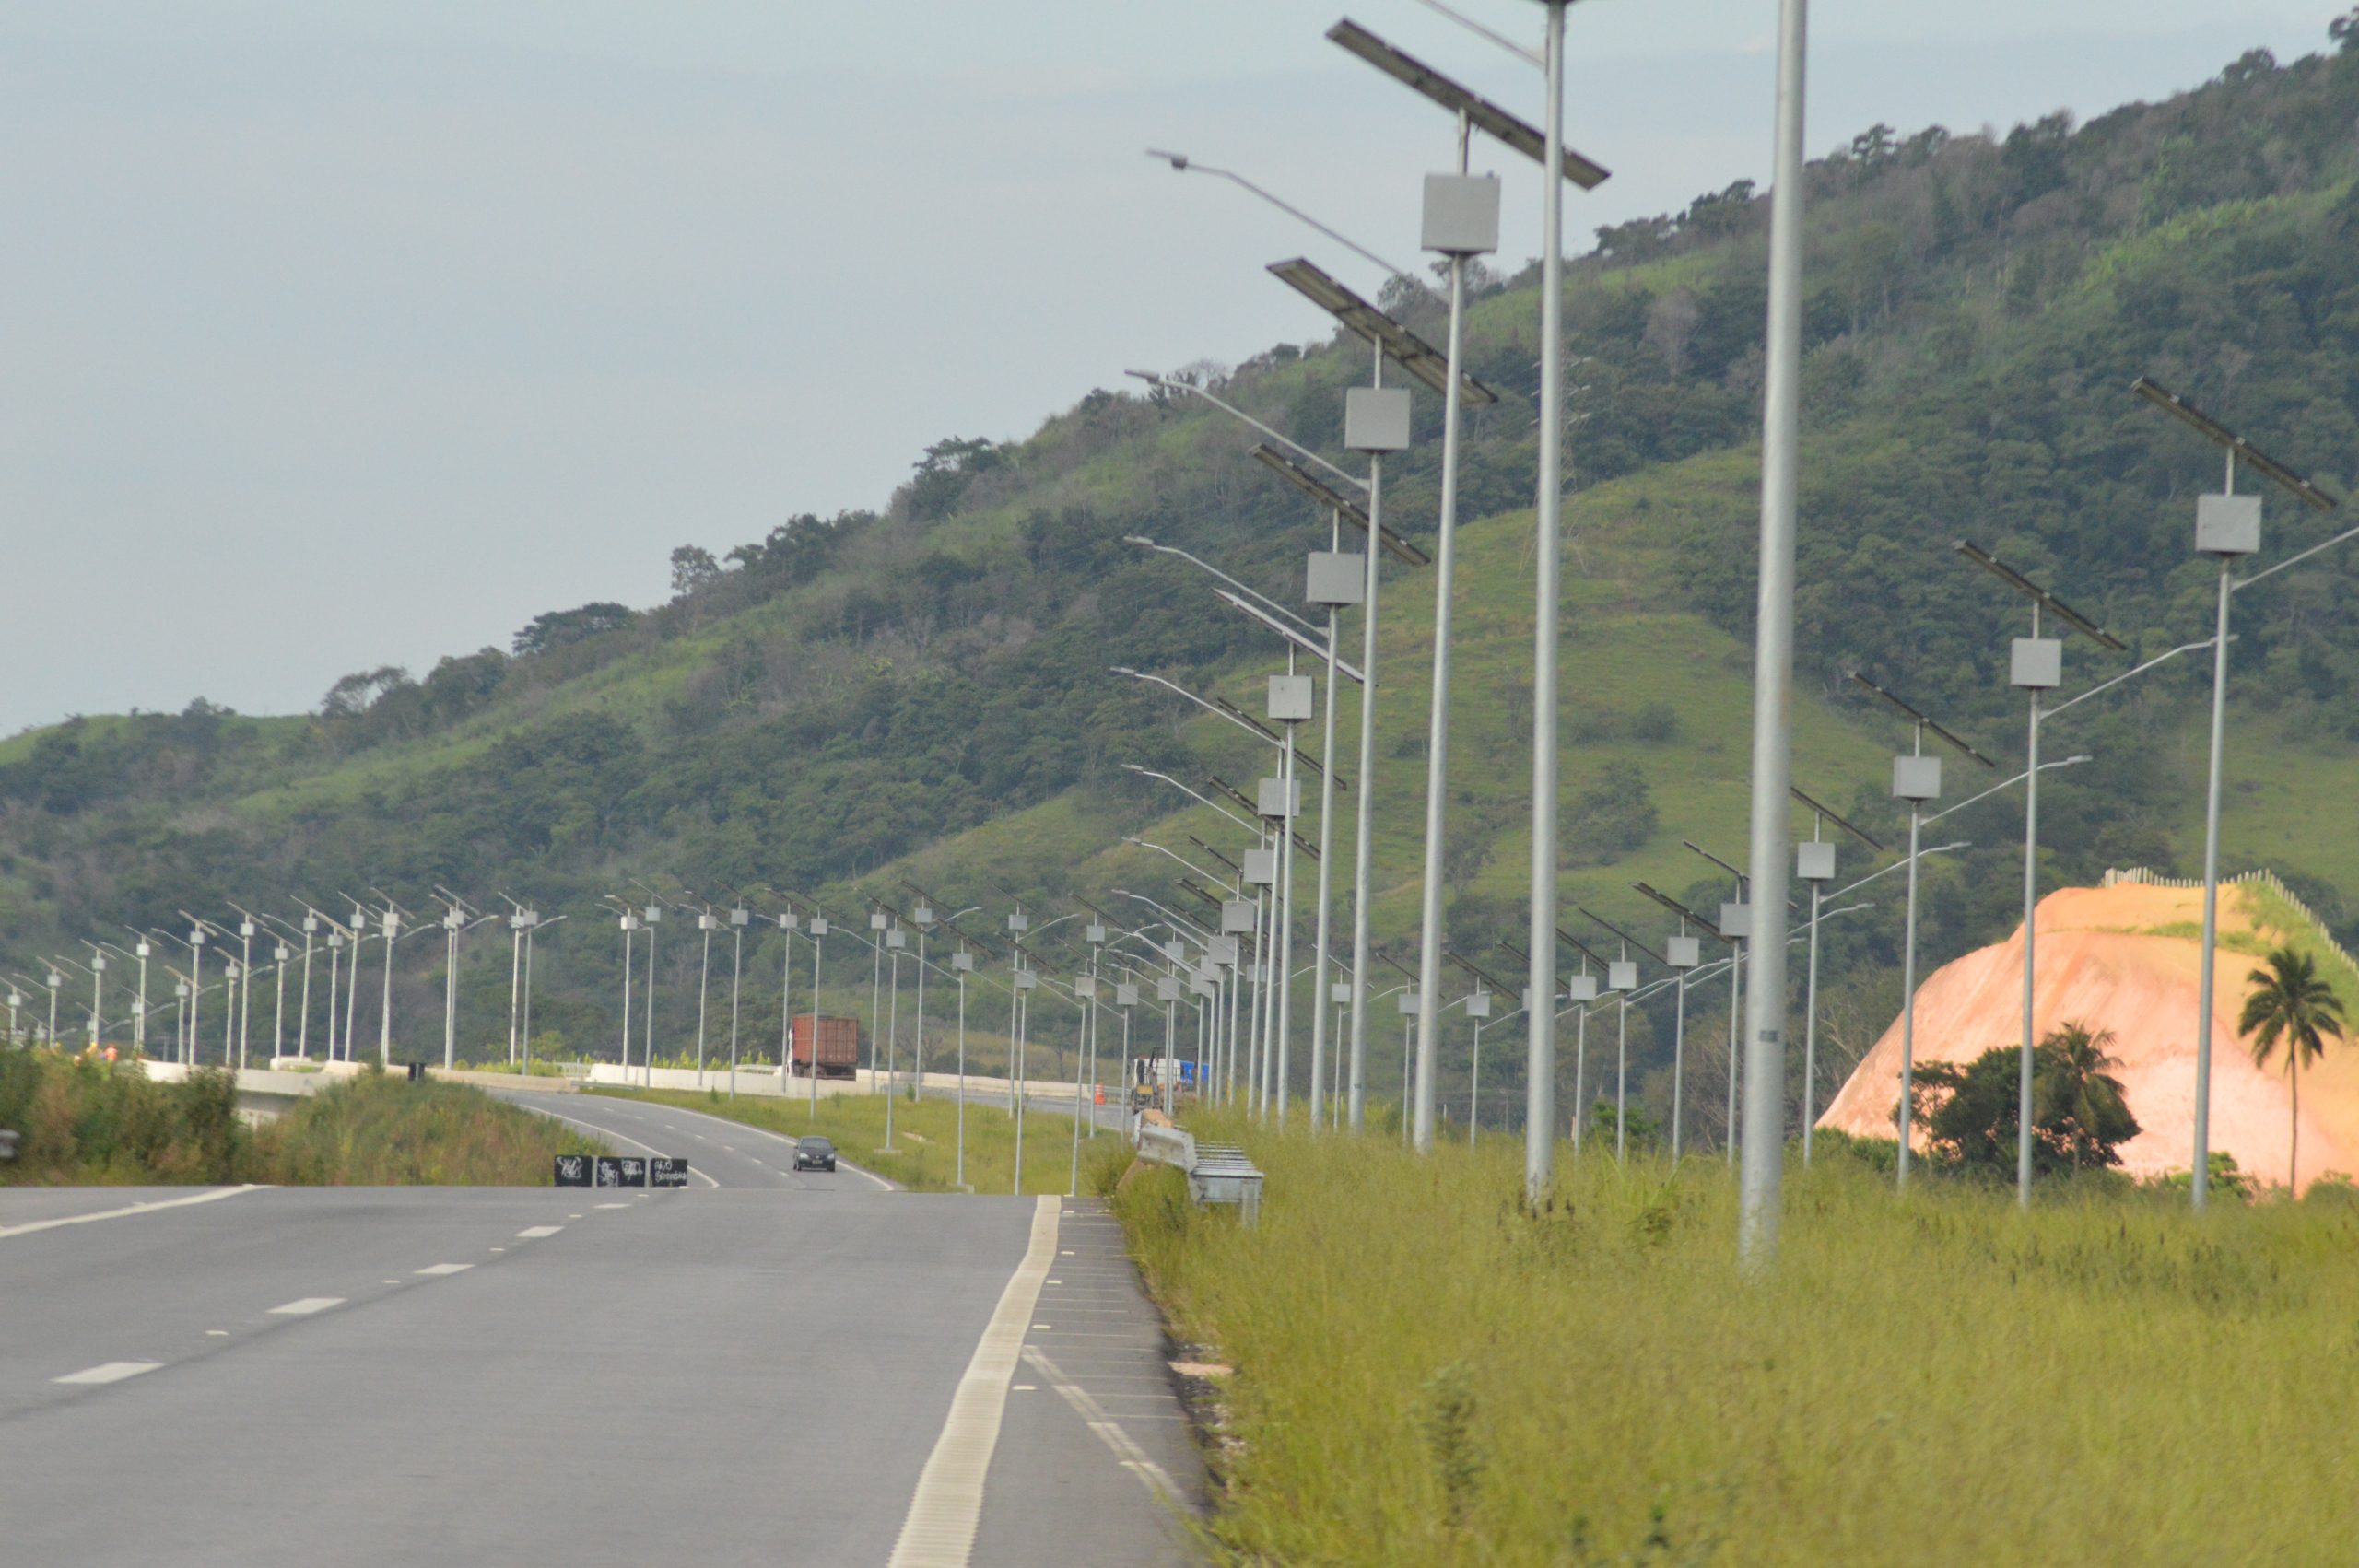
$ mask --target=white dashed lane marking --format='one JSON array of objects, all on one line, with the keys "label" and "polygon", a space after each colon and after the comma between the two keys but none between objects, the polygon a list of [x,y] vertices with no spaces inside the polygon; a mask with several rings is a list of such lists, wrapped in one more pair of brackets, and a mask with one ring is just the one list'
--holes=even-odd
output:
[{"label": "white dashed lane marking", "polygon": [[559,1225],[552,1224],[530,1227],[516,1234],[518,1239],[538,1239],[555,1235],[566,1227]]},{"label": "white dashed lane marking", "polygon": [[110,1362],[54,1378],[53,1382],[65,1385],[94,1385],[112,1383],[158,1369],[163,1363],[151,1362]]},{"label": "white dashed lane marking", "polygon": [[269,1309],[270,1315],[286,1316],[304,1316],[318,1313],[343,1304],[346,1298],[311,1297],[296,1300]]},{"label": "white dashed lane marking", "polygon": [[473,1268],[474,1264],[459,1263],[442,1263],[420,1269],[414,1272],[422,1276],[440,1276],[452,1275]]}]

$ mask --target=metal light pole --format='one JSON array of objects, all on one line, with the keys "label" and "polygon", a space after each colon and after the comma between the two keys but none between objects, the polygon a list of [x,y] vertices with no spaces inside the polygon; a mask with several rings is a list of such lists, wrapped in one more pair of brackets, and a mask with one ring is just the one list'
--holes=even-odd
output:
[{"label": "metal light pole", "polygon": [[743,947],[745,931],[752,919],[751,911],[740,903],[734,903],[729,918],[733,932],[733,956],[730,1042],[730,1097],[734,1099],[736,1095],[739,1058],[739,1036],[741,1011]]},{"label": "metal light pole", "polygon": [[896,1102],[898,1098],[897,1075],[898,968],[907,944],[906,933],[896,922],[885,931],[884,943],[889,954],[890,977],[886,1050],[886,1109],[885,1149],[891,1151]]},{"label": "metal light pole", "polygon": [[89,968],[93,980],[93,995],[90,1024],[91,1046],[94,1050],[102,1045],[103,1023],[103,984],[106,961],[104,954],[93,945],[93,958]]},{"label": "metal light pole", "polygon": [[1769,269],[1749,842],[1757,929],[1748,930],[1753,987],[1743,1034],[1748,1095],[1743,1141],[1738,1248],[1740,1263],[1757,1271],[1776,1257],[1784,1141],[1788,800],[1790,782],[1802,341],[1807,0],[1781,0]]},{"label": "metal light pole", "polygon": [[[320,926],[319,916],[307,908],[301,926],[303,937],[303,965],[299,1007],[299,1057],[308,1061],[308,1029],[311,1008],[311,965],[314,940]],[[143,992],[144,996],[144,967],[143,964]]]},{"label": "metal light pole", "polygon": [[1682,1118],[1684,1107],[1684,1005],[1689,974],[1700,962],[1700,941],[1687,933],[1687,922],[1683,919],[1679,934],[1667,939],[1665,955],[1676,975],[1674,1014],[1674,1052],[1671,1140],[1671,1156],[1675,1166],[1682,1155]]},{"label": "metal light pole", "polygon": [[[782,1097],[790,1093],[792,1075],[792,992],[793,956],[791,933],[800,927],[801,920],[792,907],[775,917],[776,925],[781,933],[782,954],[781,966],[781,1021],[780,1051],[778,1074]],[[816,1010],[815,1003],[815,1029]]]},{"label": "metal light pole", "polygon": [[656,939],[662,914],[662,906],[651,902],[642,907],[647,938],[645,1021],[642,1033],[642,1085],[652,1088],[653,1036],[653,1017],[655,1002]]},{"label": "metal light pole", "polygon": [[709,995],[710,961],[711,938],[720,922],[708,907],[698,914],[698,927],[701,934],[702,954],[699,971],[696,1080],[698,1088],[704,1088]]},{"label": "metal light pole", "polygon": [[1823,838],[1825,825],[1830,821],[1879,855],[1884,851],[1881,842],[1790,783],[1790,796],[1813,813],[1813,825],[1812,839],[1796,845],[1796,876],[1811,885],[1805,1003],[1805,1056],[1802,1113],[1803,1162],[1806,1167],[1812,1160],[1815,1116],[1815,1044],[1820,922],[1825,885],[1836,874],[1836,847]]},{"label": "metal light pole", "polygon": [[1372,345],[1372,384],[1345,391],[1344,445],[1368,457],[1368,525],[1363,591],[1362,719],[1358,747],[1354,930],[1351,1124],[1356,1131],[1363,1120],[1369,890],[1371,871],[1379,547],[1396,548],[1382,521],[1383,455],[1408,449],[1412,413],[1407,389],[1383,387],[1383,367],[1389,354],[1428,386],[1442,382],[1444,359],[1414,334],[1304,258],[1273,264],[1270,271]]},{"label": "metal light pole", "polygon": [[2017,1182],[2018,1205],[2029,1206],[2033,1169],[2037,813],[2042,694],[2061,685],[2061,640],[2041,637],[2043,612],[2051,612],[2069,628],[2080,631],[2112,651],[2127,651],[2128,645],[1980,547],[1962,540],[1954,543],[1954,550],[2027,598],[2031,607],[2031,636],[2012,642],[2010,685],[2027,693],[2029,707],[2024,861],[2024,961],[2022,969]]},{"label": "metal light pole", "polygon": [[1907,719],[1912,728],[1912,754],[1894,758],[1892,789],[1895,797],[1908,802],[1910,822],[1904,949],[1904,1000],[1900,1095],[1896,1112],[1898,1141],[1896,1184],[1905,1187],[1911,1158],[1916,939],[1920,837],[1926,802],[1939,798],[1942,784],[1940,757],[1923,755],[1923,738],[1929,730],[1988,768],[1996,766],[1962,739],[1884,688],[1852,671],[1850,680]]},{"label": "metal light pole", "polygon": [[522,1065],[529,1073],[531,1058],[531,954],[533,941],[541,920],[537,910],[514,903],[510,919],[512,933],[511,953],[511,1063]]},{"label": "metal light pole", "polygon": [[391,1012],[393,969],[394,945],[397,940],[401,917],[399,911],[389,902],[382,912],[381,928],[385,950],[383,984],[381,1020],[381,1067],[390,1066]]},{"label": "metal light pole", "polygon": [[2208,1185],[2210,1074],[2217,929],[2218,856],[2224,742],[2224,707],[2229,649],[2230,603],[2235,591],[2358,533],[2348,531],[2238,583],[2232,575],[2236,559],[2259,550],[2261,513],[2259,496],[2236,496],[2234,486],[2239,459],[2287,489],[2306,505],[2324,512],[2337,504],[2334,498],[2149,379],[2141,376],[2130,390],[2189,425],[2225,451],[2224,493],[2197,497],[2196,549],[2218,559],[2212,694],[2208,756],[2202,921],[2201,944],[2191,1202],[2195,1210],[2206,1207]]},{"label": "metal light pole", "polygon": [[[1639,984],[1637,965],[1627,956],[1632,946],[1659,963],[1666,962],[1663,954],[1657,954],[1625,930],[1583,907],[1580,913],[1615,936],[1623,943],[1619,959],[1606,962],[1606,986],[1617,995],[1616,1163],[1624,1162],[1626,1153],[1626,1024],[1628,1000]],[[1559,940],[1572,940],[1564,933],[1558,932]]]},{"label": "metal light pole", "polygon": [[283,1052],[283,1022],[286,983],[286,967],[293,951],[281,940],[275,944],[276,992],[273,1036],[273,1059],[274,1065]]},{"label": "metal light pole", "polygon": [[[355,900],[350,925],[352,952],[346,980],[344,1036],[345,1060],[352,1060],[357,1024],[358,994],[359,990],[361,949],[369,921],[368,910]],[[388,943],[388,963],[392,956]]]},{"label": "metal light pole", "polygon": [[[883,934],[890,923],[881,908],[872,908],[868,918],[869,943],[872,949],[872,1009],[870,1016],[869,1070],[871,1091],[874,1092],[877,1082],[878,1029],[884,1021],[883,981],[884,946]],[[1015,1026],[1011,1013],[1011,1036]]]},{"label": "metal light pole", "polygon": [[[1328,607],[1326,735],[1321,757],[1322,781],[1315,998],[1323,994],[1327,982],[1332,895],[1332,826],[1337,653],[1336,609],[1364,597],[1356,587],[1343,598],[1320,598],[1318,556],[1313,556],[1311,602]],[[1379,381],[1385,343],[1370,330],[1369,317],[1382,322],[1382,315],[1309,263],[1297,261],[1270,269],[1378,346]],[[1373,465],[1367,483],[1341,475],[1368,492],[1372,500],[1367,513],[1346,502],[1301,467],[1264,445],[1252,455],[1329,507],[1338,533],[1342,512],[1347,509],[1369,533],[1367,581],[1374,582],[1374,550],[1379,537],[1378,492],[1381,479]],[[1236,172],[1193,162],[1187,155],[1151,149],[1148,155],[1167,162],[1176,170],[1200,172],[1229,181],[1405,283],[1415,280],[1377,254]],[[1312,1009],[1312,1127],[1319,1126],[1318,1083],[1327,1047],[1324,1010],[1314,1001]],[[1200,388],[1187,389],[1340,475],[1341,471]],[[1367,863],[1359,864],[1355,907],[1367,903]],[[1370,695],[1364,690],[1362,732],[1369,731]],[[1356,942],[1355,975],[1366,963],[1365,944]],[[1374,598],[1366,596],[1372,623],[1366,640],[1372,656]],[[1368,746],[1363,740],[1361,777],[1367,778]],[[1145,374],[1143,378],[1159,386],[1184,385]],[[1360,836],[1367,836],[1367,811],[1360,813]],[[1384,322],[1396,336],[1414,342],[1391,322]],[[1351,1123],[1356,1131],[1361,1123],[1355,1113]],[[1423,373],[1430,384],[1434,378],[1429,369]]]},{"label": "metal light pole", "polygon": [[921,902],[913,908],[911,918],[919,931],[919,949],[917,958],[917,984],[912,1056],[912,1101],[917,1104],[922,1100],[923,1060],[924,992],[927,965],[927,939],[935,915],[930,905]]},{"label": "metal light pole", "polygon": [[[142,934],[134,945],[138,966],[137,984],[138,1016],[135,1030],[135,1051],[142,1057],[146,1056],[147,1013],[147,970],[153,944]],[[13,1041],[15,1024],[12,1008],[10,1033]]]},{"label": "metal light pole", "polygon": [[[1410,396],[1406,389],[1382,388],[1383,352],[1380,346],[1375,351],[1371,387],[1346,389],[1345,446],[1368,457],[1369,470],[1368,512],[1371,527],[1364,554],[1362,699],[1357,756],[1353,947],[1347,1112],[1352,1131],[1363,1130],[1365,1116],[1367,1010],[1370,944],[1369,912],[1372,862],[1377,637],[1384,453],[1407,450],[1410,434]],[[1289,989],[1289,966],[1281,959],[1278,978],[1282,998]],[[1290,927],[1290,919],[1279,931],[1282,948]]]},{"label": "metal light pole", "polygon": [[[1546,115],[1539,132],[1346,18],[1329,29],[1328,39],[1458,116],[1461,181],[1464,179],[1469,123],[1543,165],[1544,179],[1538,521],[1539,555],[1536,572],[1534,809],[1532,950],[1535,965],[1549,963],[1543,935],[1555,926],[1555,709],[1562,399],[1562,181],[1590,190],[1609,177],[1607,170],[1563,146],[1565,0],[1548,0],[1545,51]],[[1526,1189],[1534,1202],[1548,1183],[1553,1161],[1553,1008],[1532,1010]],[[1425,895],[1430,904],[1438,877],[1441,741],[1429,745],[1428,824]],[[1434,735],[1439,738],[1446,710],[1449,590],[1447,576],[1438,595]],[[1452,252],[1452,370],[1462,325],[1462,256],[1470,252],[1435,242],[1434,182],[1428,181],[1427,248]],[[1481,239],[1481,225],[1463,228],[1456,219],[1480,216],[1461,204],[1484,199],[1467,185],[1439,176],[1454,216],[1441,225],[1461,240]],[[1454,519],[1454,419],[1447,419],[1441,546],[1449,552]],[[1438,907],[1422,919],[1424,965],[1437,965]],[[1536,967],[1530,983],[1536,994],[1547,985]],[[1496,186],[1489,195],[1496,248]],[[1422,992],[1432,999],[1431,969]]]},{"label": "metal light pole", "polygon": [[[522,1064],[527,1075],[531,1071],[533,973],[535,936],[542,922],[536,910],[523,911],[527,922],[524,929],[524,949]],[[552,925],[561,922],[569,917],[560,914],[546,923]]]},{"label": "metal light pole", "polygon": [[626,906],[619,914],[618,926],[623,937],[623,989],[622,994],[620,1065],[627,1080],[628,1061],[628,1044],[631,1015],[631,989],[633,971],[632,954],[633,934],[639,923],[637,915]]},{"label": "metal light pole", "polygon": [[1016,1072],[1012,1098],[1015,1111],[1015,1156],[1011,1189],[1015,1196],[1022,1196],[1022,1164],[1026,1114],[1025,1044],[1028,1024],[1028,994],[1038,984],[1037,971],[1020,966],[1024,956],[1020,945],[1015,948],[1017,966],[1013,977],[1013,989],[1016,1002],[1015,1052]]},{"label": "metal light pole", "polygon": [[511,934],[511,976],[508,1061],[511,1070],[518,1064],[522,978],[522,928],[521,922],[521,907],[511,901],[511,913],[509,919]]},{"label": "metal light pole", "polygon": [[[1540,389],[1536,538],[1530,942],[1532,962],[1527,983],[1534,998],[1553,994],[1553,944],[1556,904],[1558,770],[1556,696],[1562,474],[1560,448],[1565,410],[1561,311],[1563,286],[1562,181],[1554,175],[1562,155],[1566,0],[1547,0],[1545,52],[1546,88]],[[1525,1201],[1536,1209],[1554,1180],[1554,1005],[1532,1007],[1528,1047]]]},{"label": "metal light pole", "polygon": [[949,960],[957,987],[957,1128],[954,1185],[963,1191],[967,1187],[964,1173],[964,1154],[967,1088],[966,1059],[966,1017],[968,979],[975,968],[974,954],[963,942]]},{"label": "metal light pole", "polygon": [[239,1023],[237,1036],[237,1057],[240,1071],[247,1068],[250,1033],[252,949],[256,925],[253,919],[241,910],[241,918],[239,930],[241,944],[239,970],[240,985],[238,1006]]},{"label": "metal light pole", "polygon": [[808,1068],[809,1087],[807,1114],[815,1120],[818,1095],[818,1033],[822,1012],[820,979],[825,937],[829,931],[829,922],[821,915],[814,914],[806,927],[814,944],[812,977],[812,1013],[813,1021],[811,1059]]},{"label": "metal light pole", "polygon": [[468,909],[445,891],[440,889],[448,902],[442,923],[446,933],[445,1071],[450,1071],[455,1065],[456,993],[459,961],[459,937],[468,922]]}]

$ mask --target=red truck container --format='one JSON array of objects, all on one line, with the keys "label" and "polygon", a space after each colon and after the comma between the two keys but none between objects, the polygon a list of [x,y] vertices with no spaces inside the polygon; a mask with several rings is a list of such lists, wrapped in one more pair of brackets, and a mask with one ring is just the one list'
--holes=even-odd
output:
[{"label": "red truck container", "polygon": [[849,1017],[830,1017],[799,1014],[792,1019],[792,1049],[793,1076],[808,1077],[812,1071],[813,1044],[816,1036],[818,1075],[823,1078],[851,1079],[856,1076],[859,1048],[858,1021]]}]

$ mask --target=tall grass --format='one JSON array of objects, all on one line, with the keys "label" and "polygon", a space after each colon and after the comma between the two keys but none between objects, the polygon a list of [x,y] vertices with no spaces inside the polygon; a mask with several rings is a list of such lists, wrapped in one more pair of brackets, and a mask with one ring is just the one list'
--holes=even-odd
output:
[{"label": "tall grass", "polygon": [[91,1052],[74,1055],[45,1049],[0,1049],[0,1128],[19,1133],[18,1157],[0,1166],[0,1183],[177,1184],[234,1182],[251,1157],[251,1137],[236,1113],[234,1086],[228,1072],[202,1070],[179,1084],[153,1082],[134,1066],[114,1067]]},{"label": "tall grass", "polygon": [[[929,1090],[923,1101],[898,1100],[894,1106],[894,1153],[883,1153],[886,1097],[878,1094],[823,1094],[814,1112],[808,1100],[744,1095],[732,1099],[718,1092],[599,1089],[598,1094],[681,1106],[797,1138],[814,1133],[832,1139],[844,1159],[916,1191],[955,1191],[957,1117],[954,1099]],[[1015,1122],[1006,1106],[971,1101],[966,1116],[966,1184],[979,1194],[1006,1194],[1014,1191]],[[1025,1116],[1024,1193],[1056,1194],[1068,1192],[1074,1168],[1074,1122],[1068,1115],[1034,1106]],[[1093,1139],[1085,1122],[1081,1137],[1080,1180],[1083,1192],[1107,1185],[1101,1176],[1093,1187],[1093,1172],[1111,1162],[1116,1170],[1129,1162],[1128,1147],[1110,1124]]]},{"label": "tall grass", "polygon": [[370,1071],[298,1102],[290,1111],[255,1130],[247,1179],[289,1185],[351,1185],[547,1186],[553,1179],[554,1158],[563,1153],[605,1153],[605,1146],[558,1122],[494,1098],[471,1086],[429,1080],[415,1082]]},{"label": "tall grass", "polygon": [[278,1118],[251,1129],[239,1117],[233,1080],[220,1070],[201,1070],[182,1082],[155,1082],[133,1065],[112,1066],[94,1056],[35,1050],[0,1052],[0,1127],[20,1132],[19,1158],[0,1167],[0,1183],[152,1184],[254,1182],[290,1185],[548,1185],[557,1153],[604,1150],[562,1125],[490,1098],[473,1087],[433,1082],[414,1083],[370,1071],[298,1101]]},{"label": "tall grass", "polygon": [[2359,1408],[2359,1208],[2347,1190],[2195,1216],[2153,1194],[2063,1191],[2025,1215],[2004,1194],[1932,1181],[1896,1198],[1885,1177],[1842,1155],[1788,1172],[1781,1258],[1767,1278],[1746,1281],[1733,1270],[1734,1190],[1719,1162],[1571,1162],[1537,1214],[1520,1204],[1520,1144],[1502,1139],[1416,1159],[1378,1141],[1310,1138],[1198,1117],[1197,1131],[1240,1141],[1270,1177],[1258,1230],[1189,1207],[1173,1172],[1141,1173],[1116,1199],[1135,1250],[1177,1328],[1232,1364],[1215,1537],[1239,1563],[1905,1563],[2339,1562],[2352,1559],[2353,1410]]}]

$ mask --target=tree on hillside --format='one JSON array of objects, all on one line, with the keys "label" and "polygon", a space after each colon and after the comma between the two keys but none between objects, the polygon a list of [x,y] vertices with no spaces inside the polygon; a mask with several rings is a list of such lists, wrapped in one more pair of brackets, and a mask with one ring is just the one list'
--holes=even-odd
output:
[{"label": "tree on hillside", "polygon": [[2239,1033],[2249,1036],[2255,1065],[2265,1067],[2282,1042],[2285,1046],[2292,1103],[2288,1190],[2295,1189],[2298,1149],[2298,1071],[2305,1058],[2314,1062],[2322,1053],[2327,1035],[2341,1039],[2346,1031],[2341,1003],[2330,984],[2317,974],[2315,961],[2288,945],[2269,954],[2266,969],[2252,970],[2248,977],[2258,988],[2248,999],[2238,1022]]},{"label": "tree on hillside", "polygon": [[676,597],[690,595],[720,576],[722,568],[710,550],[692,544],[685,544],[673,549],[670,557],[672,592]]},{"label": "tree on hillside", "polygon": [[511,644],[516,656],[526,657],[548,652],[589,638],[621,629],[630,624],[634,612],[623,604],[608,602],[595,602],[570,610],[548,612],[539,615],[514,635]]},{"label": "tree on hillside", "polygon": [[[2119,1164],[2118,1147],[2142,1130],[2127,1107],[2120,1083],[2104,1071],[2116,1064],[2103,1050],[2110,1033],[2091,1034],[2081,1024],[2066,1024],[2045,1038],[2035,1050],[2034,1170],[2048,1174]],[[1916,1114],[1932,1154],[1962,1168],[2009,1176],[2015,1171],[2020,1107],[2020,1050],[2012,1046],[1995,1047],[1965,1065],[1937,1062],[1919,1065]]]},{"label": "tree on hillside", "polygon": [[2355,8],[2350,13],[2329,23],[2329,38],[2337,45],[2339,53],[2359,54],[2359,8]]},{"label": "tree on hillside", "polygon": [[2122,1084],[2106,1070],[2120,1065],[2106,1049],[2116,1038],[2109,1029],[2092,1034],[2083,1024],[2066,1023],[2042,1039],[2034,1059],[2034,1111],[2038,1136],[2060,1144],[2066,1160],[2076,1172],[2086,1164],[2118,1164],[2115,1147],[2135,1134],[2139,1127],[2128,1110]]}]

